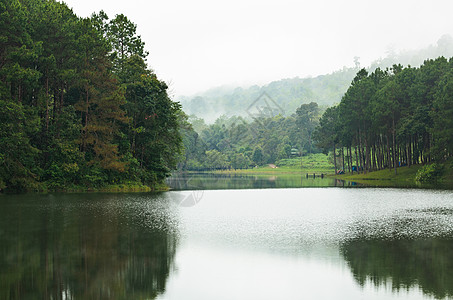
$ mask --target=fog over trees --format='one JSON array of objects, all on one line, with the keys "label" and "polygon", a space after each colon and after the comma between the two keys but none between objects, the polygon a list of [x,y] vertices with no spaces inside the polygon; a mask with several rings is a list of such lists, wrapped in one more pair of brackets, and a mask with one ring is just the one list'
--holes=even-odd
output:
[{"label": "fog over trees", "polygon": [[281,106],[285,115],[292,115],[301,104],[315,102],[322,106],[330,106],[334,104],[338,104],[358,71],[363,67],[369,72],[373,72],[377,68],[384,69],[389,68],[396,64],[415,67],[420,66],[427,59],[434,59],[440,56],[453,57],[453,38],[449,35],[442,35],[435,45],[430,45],[422,49],[412,50],[406,50],[398,52],[390,50],[385,57],[375,60],[370,66],[360,66],[360,57],[355,57],[355,67],[345,67],[335,72],[310,78],[299,78],[299,77],[283,79],[260,86],[256,85],[248,87],[234,87],[226,86],[211,89],[193,96],[182,96],[178,98],[187,114],[193,114],[212,124],[220,115],[233,116],[233,115],[247,117],[246,108],[264,92]]}]

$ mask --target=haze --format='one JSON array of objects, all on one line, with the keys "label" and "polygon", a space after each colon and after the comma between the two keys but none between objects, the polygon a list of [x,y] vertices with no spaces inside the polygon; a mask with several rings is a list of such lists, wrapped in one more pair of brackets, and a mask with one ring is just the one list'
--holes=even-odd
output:
[{"label": "haze", "polygon": [[175,0],[155,1],[67,0],[67,4],[80,16],[85,17],[103,9],[111,18],[122,12],[138,26],[138,32],[142,37],[150,54],[148,63],[161,79],[169,83],[174,96],[193,94],[219,85],[232,84],[240,85],[261,84],[284,78],[314,76],[331,72],[354,64],[354,57],[360,57],[360,64],[365,67],[388,52],[420,48],[434,43],[444,34],[453,35],[453,23],[451,17],[453,2],[446,0],[423,1],[405,0],[362,1],[357,0],[339,1],[329,0],[319,1],[294,1],[286,0],[272,1],[250,0],[210,1],[206,0],[186,1]]}]

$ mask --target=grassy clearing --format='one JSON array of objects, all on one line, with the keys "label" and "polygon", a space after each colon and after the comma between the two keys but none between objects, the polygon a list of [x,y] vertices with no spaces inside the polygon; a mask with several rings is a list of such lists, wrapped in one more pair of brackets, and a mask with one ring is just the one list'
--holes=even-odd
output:
[{"label": "grassy clearing", "polygon": [[397,169],[397,173],[396,175],[394,169],[391,170],[387,169],[378,171],[370,172],[366,174],[361,174],[353,173],[355,174],[348,173],[341,175],[337,175],[334,177],[341,179],[353,181],[354,180],[386,180],[390,181],[411,182],[415,182],[415,176],[418,170],[422,167],[418,165],[417,166],[405,167],[401,167]]},{"label": "grassy clearing", "polygon": [[334,170],[334,164],[329,161],[327,156],[321,153],[316,154],[309,154],[311,155],[295,158],[287,159],[283,159],[276,162],[276,165],[282,168],[287,167],[299,168],[311,170],[314,169],[330,170]]},{"label": "grassy clearing", "polygon": [[423,183],[423,184],[416,182],[415,178],[417,173],[423,166],[421,165],[414,165],[410,167],[401,167],[397,169],[397,174],[395,175],[394,169],[390,170],[389,169],[371,172],[364,174],[354,174],[348,173],[341,175],[333,175],[332,177],[348,181],[352,181],[378,187],[411,187],[434,188],[453,188],[453,169],[447,167],[442,177],[435,183]]},{"label": "grassy clearing", "polygon": [[351,181],[364,184],[369,186],[384,187],[416,187],[418,186],[415,180],[415,176],[418,170],[422,166],[413,166],[409,167],[402,167],[397,169],[397,176],[392,168],[392,170],[387,169],[378,171],[370,172],[366,174],[348,173],[341,175],[333,175],[333,177],[337,178],[342,180]]}]

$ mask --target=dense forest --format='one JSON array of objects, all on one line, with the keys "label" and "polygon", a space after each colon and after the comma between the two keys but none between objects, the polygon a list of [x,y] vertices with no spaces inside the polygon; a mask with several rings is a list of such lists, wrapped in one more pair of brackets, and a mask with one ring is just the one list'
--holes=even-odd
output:
[{"label": "dense forest", "polygon": [[214,124],[206,125],[203,119],[192,116],[188,120],[193,126],[183,132],[183,140],[185,147],[184,159],[179,163],[179,168],[185,170],[243,169],[251,168],[258,166],[277,163],[279,165],[290,163],[286,160],[311,153],[318,153],[322,151],[313,144],[312,136],[321,114],[321,110],[316,102],[312,102],[308,104],[302,104],[292,116],[285,117],[277,111],[255,115],[251,121],[239,116],[228,117],[224,116],[217,119]]},{"label": "dense forest", "polygon": [[102,11],[87,18],[79,18],[64,4],[56,1],[22,0],[0,0],[0,190],[50,190],[86,188],[97,188],[109,185],[120,184],[158,186],[175,166],[182,151],[182,140],[178,129],[185,119],[178,103],[171,101],[167,93],[167,85],[162,81],[147,67],[145,45],[136,32],[136,25],[125,16],[120,14],[111,19]]},{"label": "dense forest", "polygon": [[[419,67],[405,67],[398,65],[384,69],[377,68],[371,74],[365,69],[359,70],[339,104],[323,110],[314,102],[300,105],[292,115],[284,117],[279,110],[267,113],[264,106],[260,107],[261,114],[255,115],[251,114],[249,118],[223,116],[209,126],[203,120],[192,115],[189,119],[194,128],[183,133],[183,140],[186,148],[185,159],[180,163],[179,168],[190,170],[221,169],[240,169],[269,164],[280,166],[288,165],[290,159],[308,154],[323,152],[331,155],[330,159],[335,165],[335,169],[352,172],[367,172],[388,168],[397,173],[397,167],[419,164],[426,165],[420,175],[420,181],[432,179],[441,173],[444,164],[453,154],[453,59],[440,58],[427,60]],[[253,105],[260,106],[259,102]]]},{"label": "dense forest", "polygon": [[443,57],[427,60],[419,68],[397,65],[385,70],[379,68],[370,74],[364,69],[359,71],[341,101],[339,105],[328,108],[320,119],[320,126],[313,132],[313,137],[317,142],[317,146],[327,151],[341,148],[341,154],[346,160],[345,168],[352,172],[353,165],[360,171],[366,172],[388,168],[397,173],[397,167],[419,164],[426,164],[426,176],[434,176],[441,171],[441,165],[453,155],[453,58],[449,60]]}]

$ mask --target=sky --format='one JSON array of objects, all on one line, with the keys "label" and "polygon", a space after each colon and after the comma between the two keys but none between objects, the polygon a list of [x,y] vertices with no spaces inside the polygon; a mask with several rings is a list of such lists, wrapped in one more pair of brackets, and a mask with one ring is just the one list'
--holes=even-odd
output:
[{"label": "sky", "polygon": [[160,78],[169,84],[171,95],[177,97],[183,95],[189,96],[217,86],[230,85],[245,86],[255,84],[261,85],[284,78],[316,76],[354,65],[354,57],[358,57],[362,66],[368,66],[373,61],[385,56],[389,52],[422,48],[435,43],[444,34],[453,35],[452,0],[347,0],[343,1],[335,0],[230,0],[226,1],[204,0],[121,0],[65,0],[78,16],[87,17],[94,12],[105,11],[110,18],[122,13],[135,23],[149,53],[148,64]]}]

